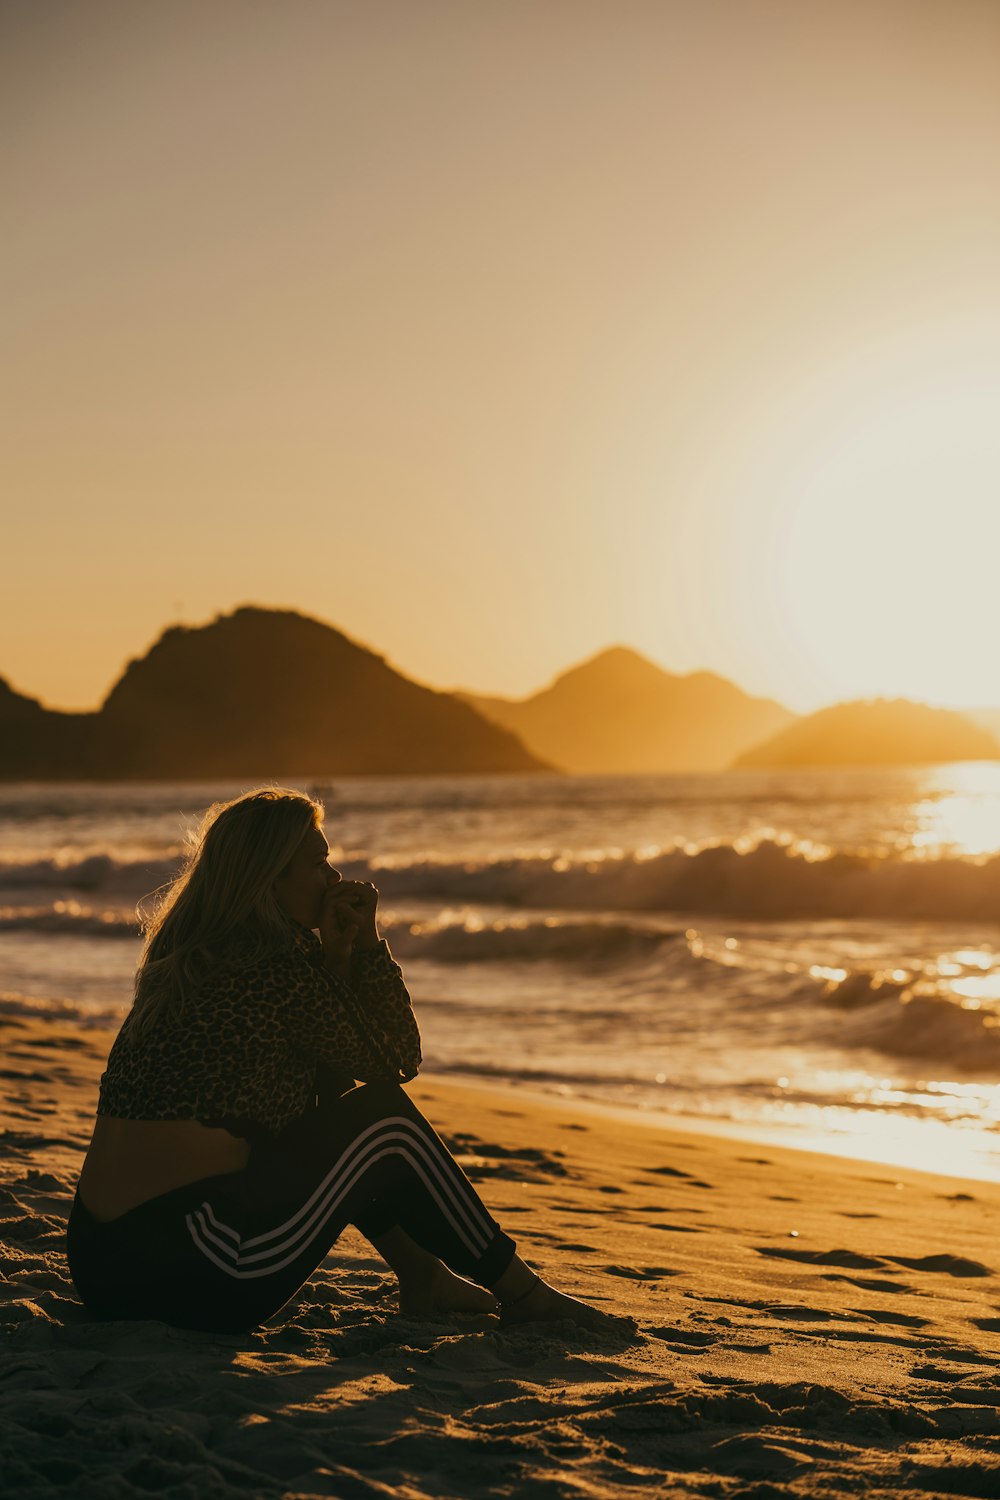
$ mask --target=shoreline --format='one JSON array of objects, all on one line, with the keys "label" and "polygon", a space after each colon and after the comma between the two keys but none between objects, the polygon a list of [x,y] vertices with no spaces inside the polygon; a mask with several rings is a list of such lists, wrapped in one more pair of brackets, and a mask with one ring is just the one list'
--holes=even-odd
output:
[{"label": "shoreline", "polygon": [[1000,1328],[1000,1262],[995,1237],[1000,1187],[805,1151],[729,1138],[502,1087],[482,1088],[427,1074],[407,1086],[528,1261],[557,1286],[635,1322],[619,1332],[585,1333],[567,1324],[504,1328],[491,1316],[405,1319],[394,1309],[394,1279],[357,1231],[349,1228],[300,1293],[261,1328],[238,1338],[183,1332],[155,1322],[99,1323],[80,1306],[68,1278],[61,1241],[91,1123],[108,1035],[25,1016],[0,1023],[7,1088],[0,1107],[0,1323],[6,1356],[0,1406],[5,1435],[5,1494],[30,1500],[62,1494],[217,1498],[405,1495],[411,1500],[499,1495],[626,1500],[640,1482],[656,1493],[727,1500],[964,1495],[1000,1494],[1000,1383],[995,1340]]},{"label": "shoreline", "polygon": [[[973,1138],[983,1149],[975,1149],[958,1128],[936,1119],[885,1116],[881,1133],[824,1132],[804,1126],[681,1113],[634,1104],[621,1104],[575,1092],[571,1084],[555,1085],[548,1090],[513,1076],[502,1079],[456,1068],[440,1073],[425,1070],[418,1077],[487,1094],[509,1095],[541,1105],[563,1104],[566,1108],[682,1135],[692,1135],[823,1157],[842,1162],[920,1172],[971,1182],[1000,1184],[1000,1145],[990,1154],[986,1137],[980,1132]],[[67,1005],[67,1015],[59,1014],[59,1001],[0,994],[0,1001],[12,1000],[17,1003],[0,1011],[0,1035],[8,1021],[68,1028],[95,1038],[104,1038],[106,1054],[128,1009],[87,1014]]]},{"label": "shoreline", "polygon": [[[675,1134],[700,1136],[829,1159],[842,1165],[879,1166],[945,1179],[1000,1184],[1000,1147],[995,1162],[980,1161],[973,1151],[949,1160],[948,1170],[918,1163],[914,1158],[922,1146],[916,1141],[908,1148],[863,1150],[863,1136],[823,1134],[797,1126],[738,1121],[617,1104],[573,1093],[569,1086],[550,1092],[513,1079],[503,1082],[456,1070],[440,1075],[429,1072],[418,1077],[487,1094],[509,1095],[541,1105],[563,1104],[567,1109]],[[941,1143],[942,1153],[955,1150],[957,1132],[951,1132]],[[929,1133],[949,1130],[937,1121],[924,1121]],[[848,1149],[853,1141],[858,1149]]]}]

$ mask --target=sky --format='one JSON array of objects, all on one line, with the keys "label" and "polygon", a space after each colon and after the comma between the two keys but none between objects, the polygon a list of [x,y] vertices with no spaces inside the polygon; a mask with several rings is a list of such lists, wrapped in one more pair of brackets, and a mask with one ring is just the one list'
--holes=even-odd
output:
[{"label": "sky", "polygon": [[996,607],[1000,522],[1000,6],[993,0],[640,0],[0,0],[3,370],[0,394],[0,676],[50,707],[91,709],[169,623],[200,624],[245,602],[298,609],[335,625],[425,684],[521,697],[607,645],[628,644],[672,672],[710,669],[802,713],[845,698],[904,695],[945,706],[1000,705]]}]

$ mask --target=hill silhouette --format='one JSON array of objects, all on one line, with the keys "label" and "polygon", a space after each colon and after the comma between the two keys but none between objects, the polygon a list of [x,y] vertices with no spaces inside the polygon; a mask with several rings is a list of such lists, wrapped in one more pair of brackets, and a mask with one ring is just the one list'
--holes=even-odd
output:
[{"label": "hill silhouette", "polygon": [[450,695],[414,683],[336,629],[301,614],[247,606],[201,627],[170,626],[143,658],[131,661],[99,710],[91,714],[65,714],[48,710],[3,683],[0,689],[0,776],[8,778],[265,778],[280,775],[322,776],[333,774],[472,772],[531,772],[551,769],[510,734]]},{"label": "hill silhouette", "polygon": [[707,671],[675,676],[628,647],[616,646],[605,650],[557,677],[548,688],[520,701],[463,692],[455,694],[500,725],[517,734],[535,754],[567,770],[582,773],[709,771],[725,769],[738,754],[787,726],[795,716],[774,701],[749,697],[733,684]]},{"label": "hill silhouette", "polygon": [[880,699],[839,704],[814,713],[740,756],[735,762],[736,768],[908,764],[924,764],[999,758],[1000,744],[989,732],[960,713],[903,700]]}]

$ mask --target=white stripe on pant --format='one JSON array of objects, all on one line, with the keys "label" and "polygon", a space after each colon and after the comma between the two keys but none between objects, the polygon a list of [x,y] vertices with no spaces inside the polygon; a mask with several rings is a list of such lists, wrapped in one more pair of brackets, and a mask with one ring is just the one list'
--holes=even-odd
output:
[{"label": "white stripe on pant", "polygon": [[[386,1131],[391,1127],[412,1131],[416,1141],[426,1153],[439,1178],[474,1233],[478,1224],[488,1238],[493,1234],[493,1226],[481,1204],[472,1192],[466,1180],[447,1153],[436,1149],[434,1141],[428,1139],[408,1116],[386,1116],[360,1132],[343,1152],[335,1165],[297,1212],[283,1224],[246,1242],[246,1249],[291,1232],[292,1226],[309,1212],[326,1191],[328,1184],[338,1171],[344,1169],[360,1148],[374,1136]],[[229,1229],[236,1239],[240,1238],[236,1231]]]},{"label": "white stripe on pant", "polygon": [[[477,1260],[493,1235],[495,1228],[449,1158],[434,1150],[432,1142],[406,1117],[392,1117],[379,1121],[358,1135],[302,1207],[283,1224],[243,1243],[238,1231],[218,1220],[207,1202],[185,1218],[193,1242],[203,1255],[227,1274],[238,1279],[258,1278],[279,1272],[297,1259],[321,1230],[345,1197],[374,1162],[391,1155],[398,1155],[411,1166],[466,1249]],[[248,1255],[246,1250],[283,1235],[270,1247]],[[231,1236],[236,1244],[228,1244],[209,1228],[209,1220],[218,1232]],[[268,1265],[250,1269],[250,1263],[268,1259]],[[216,1254],[211,1245],[223,1252],[225,1259]]]},{"label": "white stripe on pant", "polygon": [[[435,1149],[433,1140],[429,1140],[407,1116],[388,1116],[363,1130],[343,1152],[337,1162],[297,1212],[283,1224],[244,1242],[237,1231],[215,1219],[215,1227],[229,1233],[241,1246],[241,1252],[281,1236],[290,1244],[294,1226],[307,1215],[327,1192],[332,1181],[355,1161],[362,1148],[374,1143],[373,1137],[390,1140],[402,1137],[418,1147],[460,1216],[465,1219],[472,1239],[482,1238],[482,1245],[472,1243],[452,1214],[448,1214],[456,1231],[473,1254],[478,1254],[493,1235],[495,1227],[466,1180],[447,1153]],[[286,1247],[283,1243],[272,1248],[273,1254]],[[311,1226],[307,1223],[300,1226],[304,1232]]]}]

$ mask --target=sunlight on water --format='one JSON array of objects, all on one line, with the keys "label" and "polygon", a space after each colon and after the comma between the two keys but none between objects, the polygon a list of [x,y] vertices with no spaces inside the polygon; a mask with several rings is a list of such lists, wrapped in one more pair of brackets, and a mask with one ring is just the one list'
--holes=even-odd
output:
[{"label": "sunlight on water", "polygon": [[1000,765],[989,762],[977,762],[937,768],[927,773],[922,785],[920,800],[916,801],[912,810],[913,828],[910,838],[912,847],[924,854],[949,854],[981,858],[1000,853]]},{"label": "sunlight on water", "polygon": [[951,989],[966,1001],[966,1008],[976,1008],[984,1002],[991,1003],[1000,1002],[1000,971],[991,974],[970,976],[954,980],[951,985]]},{"label": "sunlight on water", "polygon": [[964,968],[973,968],[983,970],[989,969],[994,961],[991,953],[978,949],[960,949],[951,954],[943,955],[936,965],[937,972],[943,975],[960,974]]},{"label": "sunlight on water", "polygon": [[[845,1087],[841,1104],[778,1099],[754,1108],[746,1101],[735,1101],[725,1120],[694,1110],[683,1116],[642,1103],[643,1112],[660,1117],[676,1127],[701,1129],[713,1134],[847,1157],[877,1166],[902,1167],[954,1177],[1000,1182],[1000,1158],[995,1133],[1000,1121],[1000,1086],[952,1083],[926,1083],[921,1092],[894,1088],[889,1080],[870,1079],[852,1090]],[[776,1080],[777,1086],[791,1087],[791,1080],[783,1077]],[[840,1085],[849,1084],[849,1074],[841,1075]]]},{"label": "sunlight on water", "polygon": [[798,1139],[792,1140],[775,1133],[770,1138],[776,1142],[871,1162],[904,1167],[953,1177],[1000,1181],[1000,1161],[980,1131],[970,1125],[964,1129],[956,1123],[936,1120],[917,1120],[904,1116],[887,1119],[860,1109],[851,1111],[829,1106],[817,1111],[815,1121],[801,1118],[795,1122],[799,1128]]},{"label": "sunlight on water", "polygon": [[990,1135],[1000,1126],[1000,1085],[939,1080],[906,1089],[888,1077],[879,1078],[859,1070],[852,1075],[843,1071],[836,1080],[816,1071],[810,1080],[821,1090],[840,1095],[842,1103],[809,1103],[800,1099],[776,1100],[763,1112],[770,1125],[794,1132],[810,1149],[946,1174],[1000,1181],[1000,1156]]}]

